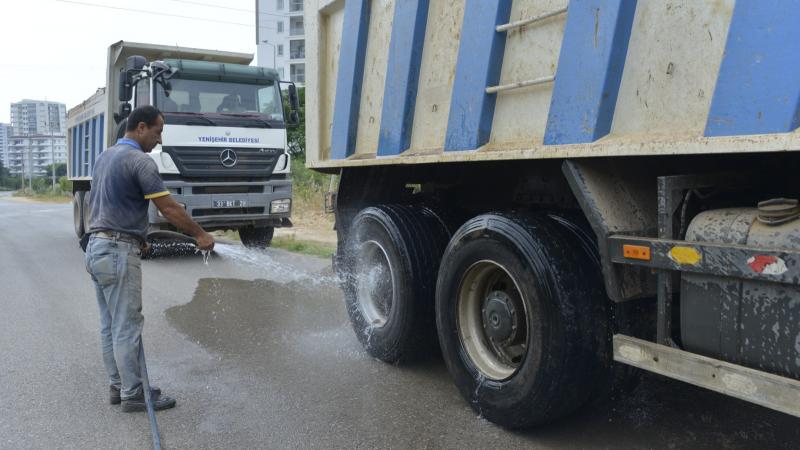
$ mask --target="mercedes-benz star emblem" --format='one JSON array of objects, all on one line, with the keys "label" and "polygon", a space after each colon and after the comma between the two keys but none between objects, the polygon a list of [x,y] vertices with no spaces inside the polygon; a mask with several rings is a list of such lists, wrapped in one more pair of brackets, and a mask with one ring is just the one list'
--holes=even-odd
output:
[{"label": "mercedes-benz star emblem", "polygon": [[223,166],[229,168],[235,166],[238,160],[237,154],[231,149],[224,149],[220,154],[220,160]]}]

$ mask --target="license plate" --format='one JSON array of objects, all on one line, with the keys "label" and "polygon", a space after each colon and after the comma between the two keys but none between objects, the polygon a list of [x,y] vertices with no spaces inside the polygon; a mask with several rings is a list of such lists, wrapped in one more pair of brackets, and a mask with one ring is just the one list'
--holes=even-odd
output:
[{"label": "license plate", "polygon": [[246,200],[213,200],[213,208],[227,208],[246,207]]}]

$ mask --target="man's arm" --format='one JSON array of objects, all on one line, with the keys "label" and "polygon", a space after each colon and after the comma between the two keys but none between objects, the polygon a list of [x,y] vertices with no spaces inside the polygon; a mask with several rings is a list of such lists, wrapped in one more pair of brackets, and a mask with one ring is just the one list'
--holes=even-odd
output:
[{"label": "man's arm", "polygon": [[196,239],[198,248],[202,250],[211,250],[214,246],[214,241],[213,237],[199,226],[186,212],[184,208],[173,199],[171,195],[166,195],[153,198],[151,200],[167,220],[178,228],[188,232]]}]

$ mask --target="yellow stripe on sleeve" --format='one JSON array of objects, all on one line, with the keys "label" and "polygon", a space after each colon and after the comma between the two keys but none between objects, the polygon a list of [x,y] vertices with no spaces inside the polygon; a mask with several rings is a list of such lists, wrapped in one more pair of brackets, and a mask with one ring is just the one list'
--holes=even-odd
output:
[{"label": "yellow stripe on sleeve", "polygon": [[159,198],[170,194],[170,192],[168,191],[161,191],[163,192],[159,192],[151,194],[145,195],[144,198],[149,200],[150,199]]}]

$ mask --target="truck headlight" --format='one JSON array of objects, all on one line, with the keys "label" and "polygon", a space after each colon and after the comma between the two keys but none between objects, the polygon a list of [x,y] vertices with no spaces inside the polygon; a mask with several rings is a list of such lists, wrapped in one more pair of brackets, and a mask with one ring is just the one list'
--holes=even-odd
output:
[{"label": "truck headlight", "polygon": [[288,154],[284,153],[281,154],[276,163],[273,173],[289,173],[290,169],[290,158]]},{"label": "truck headlight", "polygon": [[271,202],[270,207],[270,213],[273,214],[286,213],[290,212],[291,204],[291,199],[281,199],[279,200],[275,200]]},{"label": "truck headlight", "polygon": [[173,171],[177,171],[177,167],[171,157],[169,153],[161,152],[160,155],[161,164],[165,170],[172,172]]}]

